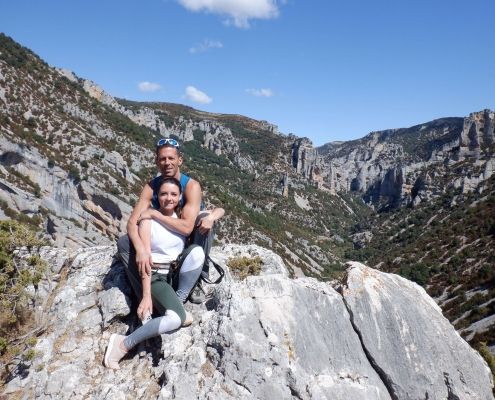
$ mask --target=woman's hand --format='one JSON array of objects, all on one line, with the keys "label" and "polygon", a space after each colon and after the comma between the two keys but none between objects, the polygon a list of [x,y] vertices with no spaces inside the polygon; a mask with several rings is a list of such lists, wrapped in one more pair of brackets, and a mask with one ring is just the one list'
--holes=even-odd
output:
[{"label": "woman's hand", "polygon": [[152,300],[151,296],[143,296],[143,298],[141,301],[137,310],[137,314],[140,319],[144,319],[145,315],[149,312],[150,316],[152,314],[153,308]]},{"label": "woman's hand", "polygon": [[144,274],[151,276],[152,257],[151,254],[146,251],[140,251],[136,250],[136,262],[140,276]]},{"label": "woman's hand", "polygon": [[156,219],[156,214],[159,213],[158,211],[150,208],[142,212],[139,217],[137,221],[138,226],[139,224],[142,220],[149,219]]}]

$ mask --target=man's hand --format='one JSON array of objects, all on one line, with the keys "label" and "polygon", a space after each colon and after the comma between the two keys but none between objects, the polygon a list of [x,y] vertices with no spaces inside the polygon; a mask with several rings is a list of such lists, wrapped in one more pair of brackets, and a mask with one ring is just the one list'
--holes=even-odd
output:
[{"label": "man's hand", "polygon": [[150,316],[152,314],[153,308],[152,300],[151,296],[143,296],[143,298],[140,303],[137,310],[137,314],[140,319],[144,319],[145,315],[149,312]]},{"label": "man's hand", "polygon": [[140,276],[144,274],[151,276],[152,257],[151,254],[145,251],[137,251],[136,249],[136,261],[138,269]]},{"label": "man's hand", "polygon": [[196,222],[196,226],[200,234],[204,235],[208,234],[213,227],[216,221],[223,217],[226,211],[222,208],[216,208],[211,211],[202,211],[199,216],[199,220]]},{"label": "man's hand", "polygon": [[203,235],[207,234],[211,230],[213,226],[215,221],[211,215],[212,214],[209,214],[198,221],[196,226],[201,234]]}]

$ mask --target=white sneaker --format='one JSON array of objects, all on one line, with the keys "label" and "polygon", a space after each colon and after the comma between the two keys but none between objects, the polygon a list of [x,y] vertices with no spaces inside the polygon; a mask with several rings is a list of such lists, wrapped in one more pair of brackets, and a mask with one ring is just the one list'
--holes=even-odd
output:
[{"label": "white sneaker", "polygon": [[120,369],[118,362],[128,353],[121,350],[120,345],[125,338],[125,335],[113,334],[110,337],[105,354],[104,359],[104,363],[105,367],[113,369]]},{"label": "white sneaker", "polygon": [[144,325],[148,322],[151,321],[152,317],[151,313],[149,311],[147,312],[146,313],[141,321],[143,326]]},{"label": "white sneaker", "polygon": [[187,327],[191,325],[192,324],[194,320],[192,314],[187,311],[186,312],[185,320],[183,321],[181,326],[183,327]]}]

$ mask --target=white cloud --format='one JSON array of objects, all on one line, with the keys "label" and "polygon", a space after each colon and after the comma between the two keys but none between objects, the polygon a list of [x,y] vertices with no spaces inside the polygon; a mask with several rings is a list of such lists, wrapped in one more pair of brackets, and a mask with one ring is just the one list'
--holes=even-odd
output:
[{"label": "white cloud", "polygon": [[145,81],[138,83],[138,89],[142,92],[154,92],[159,90],[160,88],[161,90],[161,84]]},{"label": "white cloud", "polygon": [[226,21],[227,24],[232,24],[239,28],[249,28],[249,19],[270,19],[278,17],[279,14],[278,3],[285,3],[285,0],[177,0],[182,6],[191,11],[196,12],[204,11],[210,13],[223,15],[227,15],[228,19]]},{"label": "white cloud", "polygon": [[205,93],[201,91],[193,86],[188,86],[186,89],[185,97],[189,100],[196,103],[204,104],[208,104],[212,102],[212,98],[210,97]]},{"label": "white cloud", "polygon": [[262,88],[260,89],[246,89],[246,92],[254,96],[259,97],[272,97],[274,94],[272,90],[268,88]]},{"label": "white cloud", "polygon": [[219,41],[210,40],[208,39],[204,39],[203,41],[195,46],[190,48],[189,51],[192,54],[200,53],[205,52],[211,49],[218,48],[223,48],[223,44]]}]

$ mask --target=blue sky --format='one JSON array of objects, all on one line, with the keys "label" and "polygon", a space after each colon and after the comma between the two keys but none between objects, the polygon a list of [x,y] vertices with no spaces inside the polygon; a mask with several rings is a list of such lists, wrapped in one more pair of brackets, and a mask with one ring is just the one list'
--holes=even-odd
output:
[{"label": "blue sky", "polygon": [[114,96],[141,101],[162,101],[186,104],[205,111],[240,114],[277,124],[282,132],[309,137],[317,145],[336,140],[348,140],[362,137],[370,131],[410,126],[441,117],[462,116],[486,108],[495,108],[495,32],[493,20],[495,0],[355,0],[341,1],[325,0],[84,0],[2,0],[0,4],[0,30],[35,52],[51,65],[71,69],[80,77],[92,80]]}]

